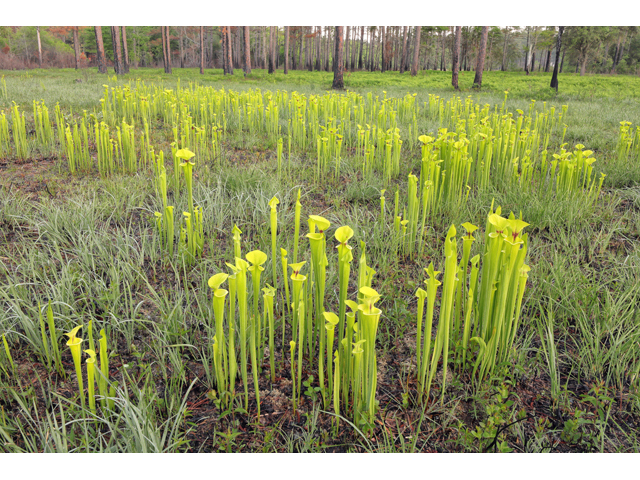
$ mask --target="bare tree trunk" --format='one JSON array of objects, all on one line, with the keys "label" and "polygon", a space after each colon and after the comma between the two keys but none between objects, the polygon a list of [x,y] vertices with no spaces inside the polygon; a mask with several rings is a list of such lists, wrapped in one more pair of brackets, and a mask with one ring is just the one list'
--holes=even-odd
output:
[{"label": "bare tree trunk", "polygon": [[421,26],[416,26],[415,29],[414,49],[413,56],[413,61],[411,71],[411,76],[417,76],[420,46]]},{"label": "bare tree trunk", "polygon": [[107,74],[107,72],[105,56],[104,51],[104,47],[102,35],[102,31],[100,26],[94,26],[95,31],[97,50],[96,54],[97,60],[99,73]]},{"label": "bare tree trunk", "polygon": [[138,69],[138,65],[137,44],[137,37],[136,39],[137,33],[137,28],[133,27],[134,36],[133,43],[133,50],[134,64],[134,68]]},{"label": "bare tree trunk", "polygon": [[549,71],[550,65],[551,52],[552,48],[550,46],[547,52],[547,57],[545,65],[544,71],[547,72]]},{"label": "bare tree trunk", "polygon": [[288,74],[289,62],[289,40],[290,28],[289,26],[285,26],[285,30],[284,35],[285,33],[284,44],[284,74]]},{"label": "bare tree trunk", "polygon": [[459,90],[458,80],[459,60],[460,51],[461,35],[461,26],[455,26],[455,35],[454,46],[452,54],[452,86],[457,90]]},{"label": "bare tree trunk", "polygon": [[227,56],[226,50],[227,48],[227,43],[226,26],[221,26],[221,41],[222,59],[223,75],[226,75],[228,73]]},{"label": "bare tree trunk", "polygon": [[335,54],[336,62],[335,60],[334,81],[333,79],[332,89],[344,89],[343,72],[344,72],[343,59],[343,26],[335,26]]},{"label": "bare tree trunk", "polygon": [[501,71],[506,71],[506,58],[507,54],[508,36],[508,31],[504,34],[505,37],[503,49],[503,56],[501,68]]},{"label": "bare tree trunk", "polygon": [[555,63],[551,81],[550,87],[555,89],[558,93],[558,76],[560,60],[560,53],[562,45],[562,35],[564,30],[564,26],[559,26],[556,42],[556,50]]},{"label": "bare tree trunk", "polygon": [[361,37],[359,54],[359,58],[358,67],[360,70],[363,69],[363,53],[364,37],[364,33],[365,27],[361,25]]},{"label": "bare tree trunk", "polygon": [[183,45],[184,37],[183,31],[181,27],[179,27],[179,46],[180,64],[180,68],[184,68],[184,49]]},{"label": "bare tree trunk", "polygon": [[315,38],[316,53],[315,68],[316,71],[320,71],[321,67],[321,47],[322,27],[318,25]]},{"label": "bare tree trunk", "polygon": [[43,60],[42,55],[42,51],[40,33],[40,28],[38,25],[36,28],[37,35],[38,53],[39,63],[39,67],[42,68]]},{"label": "bare tree trunk", "polygon": [[482,76],[484,67],[489,26],[483,26],[481,36],[478,55],[476,70],[474,81],[474,88],[481,88],[482,80]]},{"label": "bare tree trunk", "polygon": [[172,73],[170,42],[170,33],[168,25],[160,28],[162,28],[164,32],[164,48],[163,50],[165,54],[165,73],[170,74]]},{"label": "bare tree trunk", "polygon": [[130,70],[130,65],[128,49],[126,29],[126,26],[121,26],[122,37],[123,55],[123,61],[122,65],[124,74],[128,74]]},{"label": "bare tree trunk", "polygon": [[299,42],[298,49],[298,61],[297,68],[299,69],[303,69],[302,61],[303,41],[303,35],[304,31],[302,26],[299,27],[298,44]]},{"label": "bare tree trunk", "polygon": [[403,44],[400,65],[400,69],[399,71],[402,75],[406,69],[407,47],[408,31],[408,27],[404,25],[403,30]]},{"label": "bare tree trunk", "polygon": [[204,26],[200,26],[200,74],[204,74]]},{"label": "bare tree trunk", "polygon": [[226,37],[227,53],[227,59],[228,73],[232,75],[233,73],[233,67],[232,50],[231,29],[230,25],[226,27],[226,31],[227,39]]},{"label": "bare tree trunk", "polygon": [[273,75],[275,68],[275,46],[274,33],[276,27],[270,25],[269,44],[269,54],[268,73]]},{"label": "bare tree trunk", "polygon": [[244,39],[245,61],[245,67],[244,72],[245,76],[251,74],[251,64],[250,41],[250,26],[244,26]]},{"label": "bare tree trunk", "polygon": [[77,70],[79,69],[80,59],[80,50],[79,46],[78,29],[79,27],[75,26],[77,27],[73,27],[73,40],[74,44],[75,64],[75,69]]},{"label": "bare tree trunk", "polygon": [[344,45],[345,70],[349,68],[349,62],[350,54],[349,56],[350,40],[351,26],[347,26]]},{"label": "bare tree trunk", "polygon": [[324,54],[324,68],[328,73],[330,66],[330,43],[331,35],[330,26],[325,26],[325,31]]},{"label": "bare tree trunk", "polygon": [[442,44],[441,59],[441,71],[446,71],[446,56],[445,58],[446,50],[446,36],[444,31],[442,31],[441,34],[442,39],[441,40]]},{"label": "bare tree trunk", "polygon": [[[311,72],[313,69],[313,64],[311,50],[312,47],[310,45],[311,41],[311,37],[306,35],[305,40],[305,61],[307,65],[307,69]],[[305,27],[309,29],[308,30],[310,33],[312,27]],[[311,33],[306,34],[311,36]]]},{"label": "bare tree trunk", "polygon": [[531,50],[530,41],[530,34],[529,27],[527,27],[527,41],[525,51],[525,62],[524,69],[527,75],[529,75],[529,57],[531,53],[530,50]]},{"label": "bare tree trunk", "polygon": [[267,31],[267,26],[261,27],[261,38],[262,60],[262,69],[268,69],[268,57],[267,53],[268,47],[268,39],[269,35]]},{"label": "bare tree trunk", "polygon": [[111,31],[112,41],[114,56],[114,70],[117,75],[119,75],[123,73],[121,65],[121,56],[120,35],[119,26],[111,26]]},{"label": "bare tree trunk", "polygon": [[385,34],[385,26],[381,26],[380,34],[381,48],[381,73],[384,73],[386,70],[386,52],[387,40]]}]

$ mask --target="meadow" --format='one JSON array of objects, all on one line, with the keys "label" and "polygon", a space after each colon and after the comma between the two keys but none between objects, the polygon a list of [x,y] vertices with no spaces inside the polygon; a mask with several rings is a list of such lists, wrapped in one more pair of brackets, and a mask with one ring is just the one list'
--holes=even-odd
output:
[{"label": "meadow", "polygon": [[473,72],[462,72],[459,92],[452,90],[448,72],[345,74],[346,92],[331,92],[332,73],[300,72],[223,76],[221,70],[175,69],[173,76],[144,68],[120,77],[99,75],[92,70],[0,71],[0,337],[0,452],[638,452],[640,413],[640,78],[561,74],[559,94],[548,87],[550,74],[486,71],[482,91],[472,90]]}]

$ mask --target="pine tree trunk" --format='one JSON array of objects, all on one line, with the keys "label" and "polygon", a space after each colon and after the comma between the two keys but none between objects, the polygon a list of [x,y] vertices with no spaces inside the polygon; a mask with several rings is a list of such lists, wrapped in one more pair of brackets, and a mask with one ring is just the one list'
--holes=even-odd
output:
[{"label": "pine tree trunk", "polygon": [[563,32],[564,30],[564,26],[559,26],[559,30],[557,35],[556,44],[556,52],[554,68],[550,85],[551,88],[555,88],[556,92],[558,92],[558,77],[559,67],[560,53],[562,45],[561,41]]},{"label": "pine tree trunk", "polygon": [[483,26],[481,36],[478,55],[475,78],[474,79],[474,88],[481,88],[482,81],[482,77],[484,66],[486,54],[486,49],[487,43],[489,26]]},{"label": "pine tree trunk", "polygon": [[170,42],[170,30],[168,26],[164,26],[164,40],[165,46],[164,44],[165,60],[165,73],[170,74],[172,73]]},{"label": "pine tree trunk", "polygon": [[417,76],[420,46],[421,26],[416,26],[415,29],[414,50],[413,55],[413,61],[411,71],[411,76]]},{"label": "pine tree trunk", "polygon": [[386,59],[387,61],[386,54],[387,40],[385,32],[385,26],[381,26],[380,34],[381,48],[381,73],[384,73],[386,70]]},{"label": "pine tree trunk", "polygon": [[446,56],[445,58],[446,52],[446,36],[443,31],[442,33],[441,31],[442,41],[441,64],[441,71],[446,71]]},{"label": "pine tree trunk", "polygon": [[344,69],[343,64],[343,26],[335,26],[335,56],[336,60],[335,63],[334,78],[332,86],[332,89],[344,89],[343,73]]},{"label": "pine tree trunk", "polygon": [[305,38],[305,61],[307,65],[307,68],[309,72],[313,71],[313,66],[311,38],[311,27],[307,27],[308,31],[309,32]]},{"label": "pine tree trunk", "polygon": [[351,26],[347,26],[345,38],[344,47],[345,69],[349,69],[350,47],[350,40]]},{"label": "pine tree trunk", "polygon": [[527,39],[525,51],[525,62],[524,69],[527,75],[529,75],[529,67],[530,45],[530,33],[528,27],[527,28]]},{"label": "pine tree trunk", "polygon": [[403,30],[403,43],[400,63],[400,67],[399,71],[402,75],[406,69],[407,46],[407,41],[408,37],[407,33],[408,31],[408,27],[404,25]]},{"label": "pine tree trunk", "polygon": [[245,61],[245,65],[244,72],[245,76],[251,74],[251,63],[250,40],[250,26],[244,26],[244,41]]},{"label": "pine tree trunk", "polygon": [[223,75],[226,75],[228,73],[227,56],[226,51],[227,47],[226,42],[227,44],[226,26],[221,26],[221,41],[222,61]]},{"label": "pine tree trunk", "polygon": [[503,49],[503,56],[501,68],[501,71],[506,71],[506,59],[507,53],[508,37],[508,33],[505,33],[505,37]]},{"label": "pine tree trunk", "polygon": [[97,48],[96,57],[97,57],[98,69],[99,73],[107,74],[107,72],[105,56],[104,51],[104,47],[102,35],[102,31],[100,26],[95,26],[94,28],[95,32]]},{"label": "pine tree trunk", "polygon": [[233,65],[232,50],[231,27],[227,25],[226,29],[227,39],[226,38],[227,52],[227,59],[228,73],[232,75],[233,75]]},{"label": "pine tree trunk", "polygon": [[289,38],[290,28],[289,26],[285,26],[285,30],[284,35],[285,33],[284,44],[284,74],[288,74],[289,62]]},{"label": "pine tree trunk", "polygon": [[304,30],[303,32],[302,26],[299,27],[298,44],[299,42],[298,49],[298,66],[297,68],[301,70],[303,69],[302,61],[303,41],[303,36]]},{"label": "pine tree trunk", "polygon": [[461,37],[461,26],[456,26],[455,31],[455,35],[454,46],[452,54],[452,86],[457,90],[459,90],[458,80],[459,60],[460,49]]},{"label": "pine tree trunk", "polygon": [[77,70],[79,69],[80,59],[80,50],[79,46],[78,29],[79,27],[75,26],[77,27],[73,27],[73,40],[74,44],[75,64],[75,69]]},{"label": "pine tree trunk", "polygon": [[275,60],[274,56],[275,48],[274,32],[276,27],[270,25],[269,38],[269,56],[268,73],[273,75],[275,68]]},{"label": "pine tree trunk", "polygon": [[361,37],[359,55],[358,67],[361,71],[363,68],[363,57],[364,37],[364,33],[365,27],[361,25]]},{"label": "pine tree trunk", "polygon": [[200,26],[200,74],[204,74],[204,26]]},{"label": "pine tree trunk", "polygon": [[183,38],[183,34],[182,30],[180,30],[179,43],[180,67],[180,68],[184,68],[184,57]]},{"label": "pine tree trunk", "polygon": [[121,61],[120,31],[118,26],[111,26],[111,30],[112,42],[114,56],[113,60],[114,64],[114,72],[118,75],[122,74]]},{"label": "pine tree trunk", "polygon": [[123,73],[128,74],[130,70],[130,63],[128,49],[126,29],[126,26],[121,26],[122,37],[123,55],[123,60],[122,64],[123,68]]},{"label": "pine tree trunk", "polygon": [[133,56],[134,68],[138,69],[138,65],[137,44],[137,28],[133,27],[134,38],[133,41]]},{"label": "pine tree trunk", "polygon": [[330,49],[331,39],[331,35],[330,26],[325,26],[325,40],[324,47],[325,45],[324,52],[324,70],[328,72],[329,71],[331,62],[330,55],[331,47]]},{"label": "pine tree trunk", "polygon": [[267,55],[266,28],[268,27],[264,26],[266,27],[261,27],[261,37],[262,59],[262,68],[265,69],[268,67]]},{"label": "pine tree trunk", "polygon": [[41,40],[40,33],[40,27],[38,26],[36,27],[37,37],[38,51],[39,67],[42,68],[43,61],[42,54]]}]

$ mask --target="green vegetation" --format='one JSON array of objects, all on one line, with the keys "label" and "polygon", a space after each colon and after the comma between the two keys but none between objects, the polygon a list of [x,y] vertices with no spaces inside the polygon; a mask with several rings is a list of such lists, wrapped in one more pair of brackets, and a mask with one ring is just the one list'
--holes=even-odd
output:
[{"label": "green vegetation", "polygon": [[[640,273],[640,111],[636,97],[620,96],[619,80],[631,89],[637,79],[560,76],[561,96],[547,88],[548,76],[486,72],[481,92],[455,94],[443,74],[354,73],[345,79],[349,92],[326,93],[332,74],[318,72],[268,76],[256,70],[250,79],[176,69],[171,77],[146,69],[115,79],[86,72],[78,84],[75,71],[4,73],[8,96],[0,98],[0,232],[0,306],[0,421],[1,451],[637,451],[640,414]],[[594,80],[602,83],[585,95]]]}]

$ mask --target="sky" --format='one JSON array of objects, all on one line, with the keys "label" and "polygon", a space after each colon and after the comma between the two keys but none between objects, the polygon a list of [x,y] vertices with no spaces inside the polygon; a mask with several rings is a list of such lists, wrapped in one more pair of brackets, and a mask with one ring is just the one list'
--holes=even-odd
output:
[{"label": "sky", "polygon": [[538,0],[531,2],[504,0],[471,1],[465,0],[434,2],[401,0],[383,1],[324,0],[320,2],[297,0],[241,0],[233,2],[171,2],[164,0],[145,2],[137,0],[109,0],[105,2],[80,0],[67,1],[35,0],[29,2],[3,2],[1,24],[6,25],[108,25],[190,25],[205,21],[210,25],[308,25],[332,25],[338,23],[345,25],[403,25],[420,22],[424,25],[547,25],[551,24],[574,25],[620,25],[630,17],[620,14],[628,5],[629,11],[638,10],[631,0],[616,1],[616,8],[580,9],[576,1]]}]

